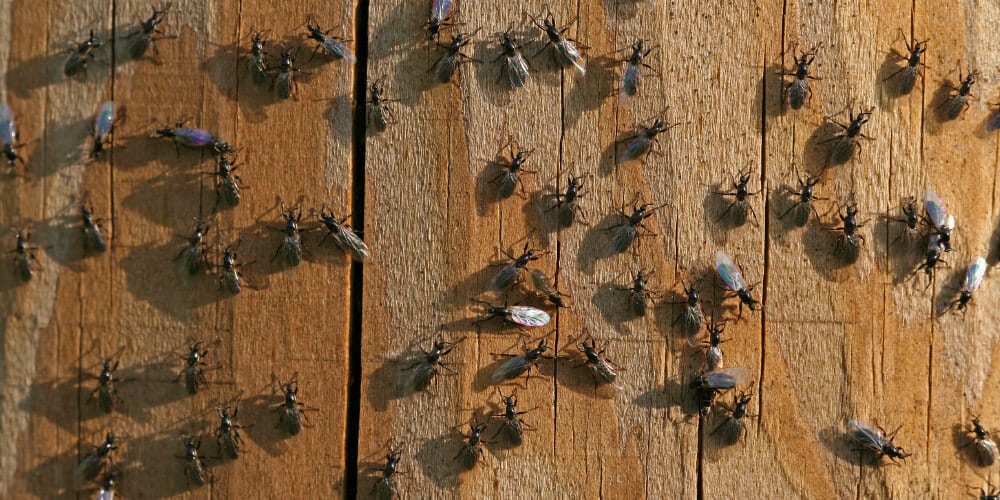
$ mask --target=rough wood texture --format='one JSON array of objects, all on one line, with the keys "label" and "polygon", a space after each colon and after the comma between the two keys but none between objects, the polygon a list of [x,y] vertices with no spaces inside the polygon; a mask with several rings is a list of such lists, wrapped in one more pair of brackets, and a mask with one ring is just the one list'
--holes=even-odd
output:
[{"label": "rough wood texture", "polygon": [[[52,3],[0,0],[0,90],[16,115],[30,175],[0,180],[0,226],[4,252],[12,247],[14,228],[30,229],[43,271],[27,286],[0,271],[0,322],[3,334],[0,413],[0,495],[11,498],[68,495],[74,467],[109,427],[128,437],[118,455],[123,469],[122,496],[322,497],[371,491],[389,444],[403,448],[399,484],[404,496],[740,498],[962,497],[996,472],[972,465],[962,428],[974,414],[997,426],[995,306],[1000,289],[990,273],[965,317],[942,314],[974,255],[1000,260],[996,206],[997,139],[985,129],[1000,67],[990,32],[1000,18],[1000,8],[987,2],[796,3],[770,0],[735,9],[727,3],[648,1],[460,2],[457,16],[464,31],[480,30],[465,52],[483,62],[464,65],[453,83],[439,85],[428,72],[442,52],[423,38],[430,0],[275,5],[257,1],[177,1],[167,19],[173,38],[157,43],[160,62],[128,60],[120,40],[79,79],[63,78],[64,48],[93,29],[106,38],[123,36],[151,6],[137,1]],[[235,244],[255,289],[230,298],[209,278],[184,281],[172,262],[197,216],[211,213],[215,203],[211,156],[148,138],[153,123],[186,118],[237,145],[246,192],[243,203],[214,217],[209,244]],[[752,419],[743,442],[727,446],[711,433],[720,419],[699,420],[688,385],[702,360],[674,324],[683,285],[703,276],[707,313],[726,320],[725,364],[749,369]],[[312,41],[299,50],[298,99],[281,102],[243,77],[239,60],[254,28],[271,30],[273,56],[300,34],[308,14],[343,38],[353,38],[358,8],[368,10],[366,75],[342,63],[310,60]],[[470,298],[539,306],[533,294],[489,292],[502,250],[517,254],[525,243],[548,253],[534,263],[573,296],[548,326],[520,335],[494,321],[473,325],[481,310]],[[507,446],[491,420],[483,464],[466,472],[455,459],[470,422],[503,410],[490,376],[501,358],[544,336],[564,360],[542,360],[536,377],[514,384],[528,430],[522,447]],[[305,233],[308,253],[302,267],[287,271],[274,261],[280,202],[346,214],[363,202],[364,235],[374,254],[362,274],[316,231]],[[922,255],[894,244],[899,201],[932,186],[958,220],[953,252],[928,288],[922,275],[908,279]],[[544,15],[546,7],[587,48],[587,76],[559,70],[546,54],[533,58],[530,93],[511,92],[500,73],[494,33],[512,26],[530,56],[542,47],[527,15]],[[248,454],[239,460],[213,462],[214,485],[190,491],[182,472],[182,433],[204,433],[203,452],[214,456],[215,406],[239,395]],[[862,466],[843,433],[852,416],[900,431],[895,441],[914,454],[900,467]],[[614,212],[637,197],[661,205],[636,251],[609,257],[605,228],[620,221]],[[272,373],[285,380],[296,371],[314,426],[289,439],[274,427]],[[766,308],[736,321],[736,305],[713,284],[712,257],[719,249],[733,255]],[[396,122],[356,144],[354,86],[382,78]],[[850,107],[874,110],[860,153],[844,165],[827,168],[831,114],[843,123]],[[191,398],[174,378],[191,339],[222,339],[206,391]],[[897,97],[883,81],[899,64],[887,51],[904,49],[900,36],[929,40],[924,75],[910,95]],[[425,394],[405,391],[405,370],[438,337],[464,341],[445,360],[452,363]],[[94,111],[107,98],[129,109],[108,161],[86,161]],[[123,406],[113,416],[103,416],[89,399],[98,357],[120,351]],[[622,369],[618,393],[595,388],[574,350],[584,331],[594,336]],[[798,50],[818,45],[810,103],[796,112],[782,102],[783,78]],[[680,125],[659,137],[659,148],[641,161],[615,165],[615,141],[658,116]],[[531,151],[523,194],[499,201],[492,165],[508,142]],[[590,224],[558,229],[548,196],[576,175],[586,176],[585,217]],[[638,99],[617,98],[624,50],[639,37],[655,45]],[[859,261],[846,265],[835,256],[837,207],[857,202],[865,241]],[[819,216],[802,229],[779,217],[790,205],[799,175],[821,173]],[[730,201],[717,195],[740,170],[752,172],[753,215],[743,227],[718,220]],[[937,108],[958,81],[958,64],[981,71],[970,108],[956,121],[941,121]],[[640,268],[651,272],[661,299],[645,318],[630,317],[622,288]],[[84,256],[76,206],[86,199],[113,238],[109,253]],[[360,372],[350,372],[351,348],[360,353]],[[364,179],[354,177],[354,158],[364,158]],[[360,400],[352,402],[351,381],[360,377]]]}]

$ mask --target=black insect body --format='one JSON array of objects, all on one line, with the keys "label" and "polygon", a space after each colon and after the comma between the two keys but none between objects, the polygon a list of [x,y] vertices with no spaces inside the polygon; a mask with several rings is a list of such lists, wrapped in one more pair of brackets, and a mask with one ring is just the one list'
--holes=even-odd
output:
[{"label": "black insect body", "polygon": [[595,340],[590,337],[589,342],[586,339],[576,347],[584,357],[584,361],[576,366],[586,366],[590,368],[596,388],[603,384],[607,384],[617,389],[621,388],[616,384],[618,368],[608,359],[604,357],[605,349],[603,348],[599,349]]},{"label": "black insect body", "polygon": [[491,380],[493,384],[499,384],[508,380],[512,380],[529,371],[541,358],[554,359],[550,356],[543,355],[549,348],[544,337],[535,348],[526,348],[524,353],[519,355],[501,355],[510,357],[509,359],[499,364],[491,376]]},{"label": "black insect body", "polygon": [[752,193],[749,189],[748,184],[750,180],[750,173],[745,174],[741,172],[738,183],[735,179],[732,185],[734,191],[726,192],[713,191],[714,194],[722,196],[733,196],[735,199],[718,218],[717,223],[726,217],[732,211],[734,222],[737,226],[741,226],[746,223],[748,211],[756,219],[756,215],[752,206],[747,203],[747,198],[760,193],[760,190]]},{"label": "black insect body", "polygon": [[838,214],[842,222],[842,226],[827,229],[831,231],[841,231],[835,249],[835,253],[841,256],[849,262],[854,262],[858,257],[860,243],[865,241],[864,235],[858,233],[858,229],[864,226],[865,223],[857,220],[858,211],[856,205],[851,204],[846,207],[846,214]]},{"label": "black insect body", "polygon": [[454,0],[433,0],[431,8],[431,14],[424,26],[427,32],[427,40],[439,40],[442,28],[453,26],[461,23],[451,22],[451,11],[454,5]]},{"label": "black insect body", "polygon": [[245,66],[253,82],[259,86],[263,84],[270,69],[267,59],[268,53],[265,51],[267,31],[261,31],[251,28],[253,33],[250,45],[250,49],[245,58]]},{"label": "black insect body", "polygon": [[786,85],[783,91],[783,101],[786,97],[792,109],[801,109],[807,101],[811,101],[812,93],[807,80],[818,80],[820,79],[809,74],[810,65],[814,62],[818,47],[815,47],[806,52],[800,52],[799,56],[793,58],[795,63],[795,70],[793,73],[783,72],[779,73],[784,76],[793,76],[792,82]]},{"label": "black insect body", "polygon": [[445,54],[441,57],[431,69],[439,82],[446,83],[450,81],[458,68],[463,64],[471,61],[482,62],[462,52],[462,49],[470,43],[472,39],[478,31],[478,28],[475,32],[468,34],[459,32],[454,35],[449,43],[445,44],[437,42],[438,46],[445,50]]},{"label": "black insect body", "polygon": [[902,218],[897,217],[887,216],[887,219],[894,222],[904,224],[903,231],[890,243],[893,245],[905,236],[909,238],[915,237],[919,232],[918,228],[919,218],[915,197],[907,197],[901,201],[900,209],[902,213]]},{"label": "black insect body", "polygon": [[627,215],[624,211],[624,205],[619,211],[619,215],[627,220],[626,221],[609,227],[604,229],[606,232],[617,228],[610,242],[609,247],[610,252],[614,254],[623,253],[628,250],[632,243],[640,238],[640,229],[646,229],[651,235],[655,235],[644,226],[643,221],[653,215],[656,210],[666,205],[655,206],[650,203],[639,205],[633,205],[633,211],[631,215]]},{"label": "black insect body", "polygon": [[295,57],[290,49],[283,49],[280,58],[278,66],[274,69],[275,74],[272,85],[280,99],[287,99],[292,97],[294,93],[296,84],[295,73],[301,73],[306,74],[307,72],[295,67]]},{"label": "black insect body", "polygon": [[969,431],[973,436],[972,440],[962,447],[974,446],[975,456],[980,467],[988,467],[992,465],[996,462],[999,451],[996,444],[992,439],[989,432],[982,426],[978,417],[973,417],[972,422],[973,426]]},{"label": "black insect body", "polygon": [[898,459],[904,459],[911,455],[900,446],[896,446],[893,442],[893,438],[899,429],[888,435],[881,427],[875,427],[865,422],[851,418],[848,423],[849,434],[857,446],[856,451],[863,451],[871,453],[879,457],[887,456],[894,462]]},{"label": "black insect body", "polygon": [[[620,147],[615,161],[620,164],[642,157],[651,150],[654,144],[658,145],[658,135],[680,124],[666,124],[662,119],[658,118],[648,127],[641,126],[633,133],[616,141],[616,147]],[[624,143],[623,147],[619,146]]]},{"label": "black insect body", "polygon": [[822,180],[818,177],[808,177],[798,181],[800,190],[798,192],[788,189],[788,193],[798,197],[798,201],[787,209],[779,217],[779,221],[792,212],[792,220],[797,227],[804,227],[808,221],[810,211],[819,219],[819,215],[812,202],[816,200],[826,200],[814,195],[814,187]]},{"label": "black insect body", "polygon": [[722,251],[716,253],[715,258],[716,269],[717,273],[724,283],[726,287],[736,295],[740,299],[738,320],[741,317],[743,305],[747,306],[752,312],[760,309],[759,302],[753,298],[751,293],[754,287],[748,286],[741,272],[731,258]]},{"label": "black insect body", "polygon": [[100,481],[101,485],[95,497],[95,500],[114,500],[115,493],[115,489],[117,485],[120,472],[117,470],[109,470]]},{"label": "black insect body", "polygon": [[712,434],[719,434],[722,439],[727,443],[736,443],[741,437],[746,426],[744,418],[756,416],[748,414],[747,408],[752,399],[752,394],[741,393],[734,397],[732,408],[726,408],[728,414],[724,419],[712,432]]},{"label": "black insect body", "polygon": [[722,367],[724,355],[720,345],[725,341],[720,337],[724,330],[725,324],[721,325],[709,322],[706,326],[709,333],[709,337],[707,341],[703,342],[702,346],[705,350],[705,358],[706,366],[708,371],[714,371]]},{"label": "black insect body", "polygon": [[640,269],[633,280],[631,286],[627,287],[619,287],[619,290],[624,290],[629,292],[629,298],[630,310],[635,316],[642,317],[646,315],[647,309],[647,305],[654,300],[657,293],[648,288],[648,282],[650,277],[655,273],[651,272],[646,274],[644,270]]},{"label": "black insect body", "polygon": [[373,485],[370,493],[382,499],[390,499],[394,496],[398,495],[399,491],[393,476],[400,472],[397,469],[402,456],[400,451],[394,450],[390,450],[385,459],[387,463],[380,469],[376,469],[382,474]]},{"label": "black insect body", "polygon": [[239,176],[233,173],[238,167],[234,165],[227,155],[223,153],[216,158],[217,169],[214,173],[216,180],[216,184],[217,204],[222,204],[226,207],[234,207],[240,204],[241,198],[241,194],[242,182]]},{"label": "black insect body", "polygon": [[960,312],[964,314],[971,300],[973,294],[979,287],[987,269],[987,263],[984,257],[978,256],[970,265],[967,269],[958,297],[949,304],[946,310],[953,310],[957,313]]},{"label": "black insect body", "polygon": [[211,474],[206,467],[199,453],[201,442],[200,438],[190,437],[184,437],[185,455],[177,458],[184,460],[184,474],[189,483],[193,483],[198,486],[202,486],[209,482],[213,479]]},{"label": "black insect body", "polygon": [[970,104],[970,98],[976,98],[971,93],[971,88],[975,84],[978,73],[977,71],[971,71],[962,78],[960,70],[960,86],[956,89],[952,88],[956,92],[949,96],[939,107],[941,112],[941,116],[946,120],[955,120]]},{"label": "black insect body", "polygon": [[987,492],[987,490],[979,487],[980,494],[978,498],[980,500],[1000,500],[1000,488],[990,486],[990,488]]},{"label": "black insect body", "polygon": [[563,298],[563,294],[557,291],[551,283],[549,279],[544,272],[538,269],[532,269],[530,273],[535,289],[543,295],[551,303],[557,307],[567,307],[567,306]]},{"label": "black insect body", "polygon": [[653,70],[651,66],[643,62],[644,58],[658,47],[645,48],[645,40],[640,39],[632,44],[630,55],[626,59],[622,60],[625,68],[620,84],[620,92],[623,97],[631,98],[636,96],[639,92],[641,81],[641,66]]},{"label": "black insect body", "polygon": [[83,227],[82,226],[85,250],[91,252],[102,253],[107,250],[107,241],[99,220],[95,220],[93,216],[92,209],[87,207],[85,204],[81,204],[80,208]]},{"label": "black insect body", "polygon": [[237,254],[232,245],[223,248],[224,253],[222,263],[218,265],[219,271],[219,290],[224,289],[231,294],[237,294],[241,292],[246,280],[242,275],[239,270],[244,264],[237,262]]},{"label": "black insect body", "polygon": [[394,123],[393,115],[390,108],[385,103],[398,102],[398,99],[387,99],[383,97],[384,89],[380,80],[376,80],[370,85],[369,97],[366,103],[368,106],[368,111],[367,115],[369,123],[373,124],[376,130],[380,132],[385,130],[390,123]]},{"label": "black insect body", "polygon": [[13,262],[15,272],[23,282],[27,282],[31,280],[37,271],[37,259],[35,255],[36,247],[29,245],[30,234],[19,230],[16,234],[16,242],[15,249],[11,251],[14,253]]},{"label": "black insect body", "polygon": [[925,289],[930,286],[933,280],[935,270],[947,264],[945,260],[941,258],[944,249],[940,242],[940,236],[936,234],[931,234],[928,238],[928,244],[924,260],[913,272],[911,277],[916,275],[920,271],[924,271],[927,278],[927,282]]},{"label": "black insect body", "polygon": [[313,212],[323,224],[328,232],[324,237],[320,244],[328,237],[332,236],[335,242],[341,249],[349,254],[354,261],[359,262],[363,262],[371,255],[368,247],[353,229],[345,223],[350,217],[350,214],[339,219],[335,218],[331,212],[327,213],[325,205],[320,212]]},{"label": "black insect body", "polygon": [[202,341],[198,341],[189,348],[188,354],[182,357],[185,363],[184,367],[178,375],[178,379],[183,378],[185,387],[189,394],[197,394],[201,386],[208,383],[204,373],[204,366],[209,366],[204,360],[210,351],[220,343],[220,339],[216,340],[204,346]]},{"label": "black insect body", "polygon": [[316,408],[310,407],[297,400],[298,389],[297,372],[288,383],[279,381],[278,384],[284,392],[284,402],[273,410],[279,413],[279,421],[275,428],[283,426],[290,436],[299,434],[304,426],[311,427],[306,418],[306,411],[316,411]]},{"label": "black insect body", "polygon": [[172,4],[168,3],[161,9],[153,8],[153,12],[148,20],[140,22],[140,27],[128,35],[128,41],[127,45],[130,56],[134,59],[140,59],[151,45],[153,49],[154,55],[158,56],[158,51],[155,45],[156,40],[168,37],[158,27],[164,20]]},{"label": "black insect body", "polygon": [[574,20],[559,29],[554,18],[550,10],[540,24],[534,16],[530,17],[533,22],[547,37],[545,45],[535,53],[536,57],[550,45],[553,49],[553,58],[560,67],[574,67],[582,78],[586,73],[585,62],[577,46],[579,42],[563,35],[575,21]]},{"label": "black insect body", "polygon": [[585,225],[590,225],[584,218],[582,208],[577,204],[577,200],[585,193],[580,192],[583,187],[583,177],[580,176],[576,177],[569,177],[566,191],[562,193],[558,193],[550,195],[556,199],[556,203],[551,207],[544,211],[547,212],[558,209],[557,215],[558,221],[561,227],[566,228],[572,226],[573,222],[577,221]]},{"label": "black insect body", "polygon": [[685,300],[677,301],[671,301],[672,304],[684,304],[684,310],[678,317],[673,320],[672,326],[677,324],[678,322],[683,321],[682,325],[686,334],[690,337],[698,333],[704,320],[704,313],[701,305],[700,290],[696,283],[691,283],[690,287],[685,286],[684,290],[685,294]]},{"label": "black insect body", "polygon": [[493,178],[490,182],[498,182],[498,194],[501,200],[506,199],[513,195],[516,188],[520,185],[522,192],[522,199],[524,189],[523,182],[521,178],[522,173],[536,174],[536,171],[529,170],[524,167],[528,157],[533,153],[534,149],[530,150],[520,150],[514,154],[512,144],[511,147],[511,160],[501,159],[501,161],[490,161],[489,165],[497,167],[501,170],[499,174]]},{"label": "black insect body", "polygon": [[101,370],[95,378],[98,382],[98,385],[91,393],[88,401],[97,396],[98,405],[103,412],[110,413],[114,410],[115,404],[121,400],[118,394],[115,373],[119,366],[120,360],[116,359],[109,359],[101,358],[99,361],[101,365]]},{"label": "black insect body", "polygon": [[502,253],[512,261],[504,265],[494,278],[491,281],[491,288],[497,291],[501,291],[505,290],[515,283],[520,281],[521,274],[530,262],[538,260],[547,252],[539,252],[528,247],[529,242],[526,242],[520,256],[516,257],[501,249]]},{"label": "black insect body", "polygon": [[100,473],[112,462],[110,453],[118,448],[118,440],[112,432],[107,432],[105,441],[101,444],[94,447],[94,451],[89,454],[82,459],[74,471],[74,484],[77,489],[80,489],[90,482],[97,478]]},{"label": "black insect body", "polygon": [[458,451],[453,460],[461,459],[462,466],[468,469],[473,469],[484,455],[482,444],[488,443],[482,439],[482,434],[487,427],[487,423],[470,423],[470,434],[466,437],[466,442]]},{"label": "black insect body", "polygon": [[342,59],[348,63],[352,64],[357,60],[352,50],[345,44],[346,40],[339,37],[328,35],[334,30],[328,30],[324,31],[318,24],[314,25],[307,21],[305,27],[308,33],[306,38],[316,41],[318,44],[314,52],[321,51],[325,56],[337,59]]},{"label": "black insect body", "polygon": [[503,59],[497,81],[506,74],[512,89],[523,89],[527,91],[530,78],[529,66],[521,51],[522,46],[518,44],[511,34],[511,28],[502,33],[498,33],[499,40],[502,52],[492,61],[494,63]]},{"label": "black insect body", "polygon": [[238,458],[243,444],[239,431],[243,426],[236,423],[239,410],[237,405],[230,414],[230,407],[216,408],[220,419],[219,424],[215,431],[216,439],[220,449],[221,454],[227,458],[234,459]]},{"label": "black insect body", "polygon": [[524,429],[534,429],[519,416],[527,413],[532,410],[518,411],[517,408],[516,388],[510,396],[505,396],[502,391],[498,387],[498,391],[505,408],[503,413],[491,415],[495,418],[499,418],[503,419],[501,425],[490,439],[496,438],[503,431],[510,442],[516,446],[523,444]]},{"label": "black insect body", "polygon": [[407,367],[402,370],[410,372],[405,385],[408,389],[416,392],[425,390],[437,374],[439,367],[453,374],[457,373],[447,367],[447,363],[443,362],[442,358],[450,353],[456,347],[464,341],[465,337],[461,338],[456,342],[448,342],[439,337],[433,344],[432,349],[428,351],[421,350],[423,354],[423,358]]},{"label": "black insect body", "polygon": [[181,273],[191,276],[194,276],[204,272],[209,265],[205,249],[204,239],[210,228],[210,222],[201,218],[196,218],[196,229],[191,236],[185,237],[188,244],[177,256],[174,260],[179,261]]},{"label": "black insect body", "polygon": [[292,207],[286,210],[282,205],[282,216],[285,221],[285,226],[281,231],[284,235],[283,240],[276,250],[271,260],[281,256],[283,263],[287,266],[293,267],[301,264],[303,254],[303,250],[299,225],[302,215],[301,210],[296,207]]},{"label": "black insect body", "polygon": [[892,54],[906,61],[906,65],[902,67],[882,80],[886,81],[897,77],[896,92],[900,95],[906,95],[911,92],[917,79],[920,74],[920,66],[926,66],[921,60],[926,48],[927,40],[915,42],[912,47],[909,42],[904,37],[903,41],[906,47],[908,55],[906,56],[893,49]]},{"label": "black insect body", "polygon": [[853,116],[849,125],[844,125],[836,121],[833,116],[828,117],[828,121],[841,128],[843,132],[836,135],[819,143],[822,144],[830,142],[834,142],[827,165],[837,165],[845,163],[852,158],[856,149],[860,156],[861,146],[857,139],[862,138],[870,139],[871,138],[861,132],[862,126],[868,122],[872,113],[874,108],[872,108],[867,111],[862,111]]},{"label": "black insect body", "polygon": [[690,382],[689,386],[694,392],[700,415],[708,416],[717,394],[741,384],[749,378],[749,371],[741,367],[733,367],[700,373]]},{"label": "black insect body", "polygon": [[64,66],[64,74],[67,76],[73,76],[82,71],[86,72],[89,63],[94,57],[94,51],[103,45],[103,41],[97,38],[92,30],[90,30],[89,38],[78,44],[73,49],[69,49],[72,53]]},{"label": "black insect body", "polygon": [[19,135],[12,111],[6,103],[0,101],[0,153],[4,156],[8,163],[7,174],[11,174],[18,163],[25,164],[25,160],[15,149],[23,145],[17,143]]}]

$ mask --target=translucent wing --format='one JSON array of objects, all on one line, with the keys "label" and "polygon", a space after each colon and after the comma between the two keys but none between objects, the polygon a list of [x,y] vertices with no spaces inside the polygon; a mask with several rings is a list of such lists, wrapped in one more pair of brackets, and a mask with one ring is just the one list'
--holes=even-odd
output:
[{"label": "translucent wing", "polygon": [[585,62],[574,43],[572,41],[564,39],[556,44],[558,52],[563,60],[565,65],[571,65],[575,67],[582,77],[586,74]]},{"label": "translucent wing", "polygon": [[934,226],[941,229],[947,225],[949,216],[942,200],[933,189],[927,189],[924,194],[924,206],[928,217]]},{"label": "translucent wing", "polygon": [[507,65],[506,69],[512,88],[517,89],[523,89],[528,92],[527,84],[530,76],[528,66],[523,56],[519,52],[513,56],[507,57],[506,60]]},{"label": "translucent wing", "polygon": [[334,57],[343,59],[349,63],[353,64],[356,60],[353,51],[344,43],[342,41],[335,38],[327,38],[322,44],[325,50],[329,52]]},{"label": "translucent wing", "polygon": [[360,262],[368,258],[370,254],[368,247],[357,234],[347,227],[342,227],[340,232],[336,233],[335,240],[340,247],[351,254],[353,260]]},{"label": "translucent wing", "polygon": [[747,289],[746,283],[741,273],[736,267],[731,258],[726,254],[722,252],[718,252],[715,256],[716,269],[719,276],[730,290],[737,291]]},{"label": "translucent wing", "polygon": [[11,109],[4,103],[0,102],[0,144],[14,144],[16,137],[16,127]]},{"label": "translucent wing", "polygon": [[623,75],[620,85],[620,91],[623,97],[633,97],[637,95],[640,82],[640,73],[639,66],[630,63],[626,63],[626,69]]},{"label": "translucent wing", "polygon": [[95,497],[96,500],[114,500],[115,495],[115,491],[112,489],[107,489],[103,488],[99,489]]},{"label": "translucent wing", "polygon": [[439,20],[445,19],[448,15],[454,4],[454,0],[434,0],[431,9],[431,18]]},{"label": "translucent wing", "polygon": [[412,391],[417,392],[424,390],[429,386],[431,381],[437,372],[435,366],[424,362],[421,362],[412,368],[411,372],[406,382],[407,388]]},{"label": "translucent wing", "polygon": [[853,439],[863,448],[880,452],[885,442],[885,436],[882,431],[865,422],[854,419],[848,420],[848,428]]},{"label": "translucent wing", "polygon": [[531,363],[523,356],[519,355],[509,359],[500,364],[492,374],[491,378],[492,384],[497,384],[506,380],[512,379],[522,374],[529,368]]},{"label": "translucent wing", "polygon": [[511,320],[516,323],[525,326],[543,326],[550,322],[550,316],[545,312],[536,308],[524,306],[509,306]]},{"label": "translucent wing", "polygon": [[637,229],[625,223],[615,233],[610,243],[610,248],[613,253],[624,253],[631,245],[638,234]]},{"label": "translucent wing", "polygon": [[530,273],[533,283],[536,289],[546,295],[555,295],[556,291],[551,286],[546,275],[540,269],[533,269]]},{"label": "translucent wing", "polygon": [[993,114],[987,122],[985,129],[989,132],[994,131],[1000,128],[1000,110],[999,110]]},{"label": "translucent wing", "polygon": [[629,139],[624,148],[621,149],[618,156],[618,163],[623,163],[638,158],[646,153],[650,148],[650,139],[643,133],[638,133],[637,135]]},{"label": "translucent wing", "polygon": [[503,267],[493,279],[491,282],[491,286],[494,290],[499,291],[505,290],[507,288],[519,277],[522,268],[517,266],[513,263],[509,263]]},{"label": "translucent wing", "polygon": [[728,389],[740,384],[749,378],[749,371],[742,367],[731,367],[704,373],[702,376],[704,382],[703,387],[717,389]]},{"label": "translucent wing", "polygon": [[175,137],[180,143],[190,147],[203,147],[209,144],[212,139],[212,135],[206,130],[196,128],[182,127],[174,130]]},{"label": "translucent wing", "polygon": [[105,101],[102,105],[95,119],[94,128],[94,136],[100,138],[107,136],[111,131],[114,125],[115,112],[114,103],[111,101]]},{"label": "translucent wing", "polygon": [[986,270],[987,265],[985,259],[980,256],[975,259],[969,267],[966,274],[962,289],[964,291],[973,292],[980,286]]}]

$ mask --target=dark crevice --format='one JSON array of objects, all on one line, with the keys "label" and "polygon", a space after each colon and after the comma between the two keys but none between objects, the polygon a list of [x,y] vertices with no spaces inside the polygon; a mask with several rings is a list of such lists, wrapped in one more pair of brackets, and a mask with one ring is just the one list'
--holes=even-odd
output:
[{"label": "dark crevice", "polygon": [[[362,366],[362,324],[364,281],[364,266],[360,263],[352,263],[350,270],[348,363],[349,367],[347,390],[346,419],[344,461],[344,498],[358,498],[358,469]],[[359,0],[356,6],[354,20],[354,32],[356,58],[353,96],[352,159],[351,222],[354,228],[364,235],[366,140],[366,109],[367,71],[369,51],[368,42],[369,0]]]},{"label": "dark crevice", "polygon": [[766,128],[767,100],[767,51],[765,47],[763,58],[762,84],[761,123],[761,148],[760,152],[761,172],[760,176],[761,190],[765,193],[764,197],[763,224],[764,247],[763,251],[764,269],[762,280],[760,345],[759,368],[759,375],[757,384],[758,412],[757,425],[759,430],[760,423],[763,419],[763,383],[765,371],[766,355],[766,347],[765,340],[767,321],[766,322],[768,299],[768,279],[770,268],[770,253],[769,224],[770,218],[769,199],[766,194],[767,170]]}]

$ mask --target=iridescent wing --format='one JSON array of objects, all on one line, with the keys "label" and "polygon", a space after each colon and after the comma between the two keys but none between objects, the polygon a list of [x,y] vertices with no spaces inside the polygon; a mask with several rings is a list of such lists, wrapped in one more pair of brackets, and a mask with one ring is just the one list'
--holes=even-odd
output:
[{"label": "iridescent wing", "polygon": [[947,226],[949,216],[943,202],[933,189],[927,189],[924,194],[924,206],[928,217],[932,223],[937,228],[942,228]]},{"label": "iridescent wing", "polygon": [[964,291],[973,292],[980,286],[985,273],[987,266],[985,259],[980,256],[974,260],[967,270],[962,289]]},{"label": "iridescent wing", "polygon": [[734,291],[744,290],[748,287],[741,273],[737,268],[731,258],[726,254],[722,252],[718,252],[715,256],[716,271],[727,287]]},{"label": "iridescent wing", "polygon": [[848,420],[848,428],[852,437],[857,444],[865,449],[876,451],[881,451],[885,441],[885,434],[880,430],[865,422],[854,419]]},{"label": "iridescent wing", "polygon": [[95,119],[94,128],[94,136],[98,138],[102,138],[109,135],[114,125],[115,111],[114,103],[111,101],[105,101],[102,105]]},{"label": "iridescent wing", "polygon": [[506,360],[500,364],[492,374],[491,378],[492,384],[497,384],[507,380],[513,379],[527,371],[531,364],[525,356],[519,355]]},{"label": "iridescent wing", "polygon": [[707,372],[702,375],[704,382],[704,387],[714,389],[728,389],[740,384],[749,378],[749,372],[746,368],[740,367],[731,367]]},{"label": "iridescent wing", "polygon": [[360,262],[370,257],[370,252],[367,246],[358,235],[346,226],[341,228],[340,232],[336,233],[335,240],[340,247],[351,254],[353,260]]},{"label": "iridescent wing", "polygon": [[17,133],[12,111],[5,103],[0,102],[0,144],[5,145],[15,143]]},{"label": "iridescent wing", "polygon": [[525,326],[543,326],[549,323],[551,317],[545,312],[536,308],[525,306],[512,306],[508,308],[511,320],[516,323]]},{"label": "iridescent wing", "polygon": [[454,0],[434,0],[431,9],[431,19],[443,20],[447,17],[454,4]]}]

